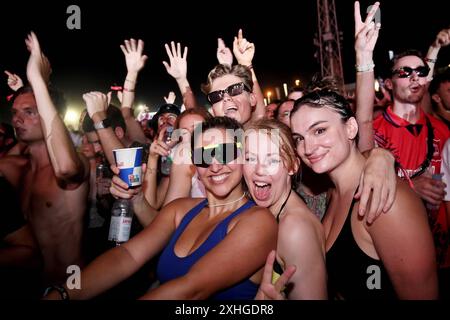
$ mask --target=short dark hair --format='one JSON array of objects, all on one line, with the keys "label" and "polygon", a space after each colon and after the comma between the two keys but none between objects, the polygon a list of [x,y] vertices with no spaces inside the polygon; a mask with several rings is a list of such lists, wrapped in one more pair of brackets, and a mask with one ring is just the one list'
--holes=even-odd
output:
[{"label": "short dark hair", "polygon": [[397,54],[391,59],[387,65],[388,68],[385,71],[385,78],[391,78],[392,76],[392,72],[395,65],[401,58],[408,56],[415,56],[422,60],[422,61],[426,67],[428,65],[426,61],[425,60],[424,56],[421,51],[414,49],[408,49],[404,51]]},{"label": "short dark hair", "polygon": [[[450,82],[450,68],[446,67],[445,69],[435,74],[432,81],[431,82],[428,89],[431,96],[437,93],[441,84],[446,82]],[[436,111],[438,107],[434,99],[431,99],[431,102],[432,108],[435,112]]]},{"label": "short dark hair", "polygon": [[[114,130],[117,126],[118,127],[122,128],[126,133],[126,124],[122,114],[119,108],[111,104],[110,104],[107,109],[107,117],[110,122],[111,122],[111,126]],[[94,124],[88,113],[86,111],[84,118],[83,117],[81,128],[84,133],[91,132],[95,131]]]},{"label": "short dark hair", "polygon": [[[67,110],[67,107],[65,98],[63,92],[60,91],[53,87],[49,86],[48,88],[50,96],[55,107],[58,113],[61,117],[64,117]],[[34,94],[32,87],[29,85],[25,85],[17,90],[10,101],[11,105],[12,105],[17,97],[23,94],[30,93]]]},{"label": "short dark hair", "polygon": [[[238,122],[234,119],[227,117],[211,117],[207,119],[202,123],[197,125],[194,129],[194,134],[191,135],[191,147],[192,151],[194,150],[195,140],[196,137],[200,136],[200,134],[205,132],[210,129],[216,128],[221,129],[226,129],[224,130],[230,129],[236,131],[241,129],[243,134],[243,126]],[[243,142],[238,140],[240,139],[235,136],[235,142]]]},{"label": "short dark hair", "polygon": [[431,95],[435,94],[438,90],[441,84],[450,81],[450,68],[448,67],[442,71],[435,74],[432,81],[431,82],[429,87],[429,91],[430,95]]}]

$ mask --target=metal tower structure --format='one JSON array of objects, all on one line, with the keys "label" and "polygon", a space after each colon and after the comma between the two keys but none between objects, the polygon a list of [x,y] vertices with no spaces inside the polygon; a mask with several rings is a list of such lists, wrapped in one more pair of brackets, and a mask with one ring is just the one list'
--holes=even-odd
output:
[{"label": "metal tower structure", "polygon": [[332,77],[336,79],[341,89],[344,89],[344,78],[341,54],[341,35],[339,32],[336,13],[335,0],[317,0],[318,26],[318,32],[317,37],[315,40],[315,44],[318,48],[317,56],[321,69],[321,77]]}]

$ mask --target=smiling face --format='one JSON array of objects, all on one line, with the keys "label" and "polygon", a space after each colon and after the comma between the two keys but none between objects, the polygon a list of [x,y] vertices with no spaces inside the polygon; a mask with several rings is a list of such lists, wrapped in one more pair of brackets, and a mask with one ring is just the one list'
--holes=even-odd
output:
[{"label": "smiling face", "polygon": [[18,139],[26,143],[30,143],[42,140],[44,139],[40,121],[40,115],[39,115],[35,99],[33,93],[29,92],[18,95],[14,101],[12,108],[12,123],[15,129],[16,133]]},{"label": "smiling face", "polygon": [[[213,104],[212,107],[214,116],[226,116],[235,120],[242,124],[246,123],[250,120],[252,112],[252,107],[256,105],[256,100],[254,94],[244,90],[242,93],[231,97],[229,94],[225,93],[222,100]],[[224,90],[231,85],[240,83],[244,80],[232,74],[227,74],[213,80],[209,92],[220,90]]]},{"label": "smiling face", "polygon": [[[237,188],[241,188],[242,172],[243,163],[242,152],[238,152],[238,155],[236,159],[228,163],[222,164],[215,158],[213,158],[212,162],[207,168],[197,167],[197,171],[200,179],[204,185],[208,193],[212,193],[217,198],[224,198],[230,195]],[[231,135],[227,135],[224,129],[211,128],[207,130],[198,137],[197,136],[194,145],[194,149],[200,148],[202,147],[207,149],[224,143],[234,143],[234,139]]]},{"label": "smiling face", "polygon": [[355,139],[358,130],[355,118],[351,117],[348,121],[344,122],[339,114],[328,107],[311,107],[306,104],[300,107],[291,117],[291,127],[298,154],[306,165],[311,168],[315,173],[327,173],[332,171],[348,158],[351,150],[355,143],[353,139]]},{"label": "smiling face", "polygon": [[287,162],[281,153],[282,152],[280,136],[273,132],[269,134],[264,130],[251,130],[251,133],[246,134],[245,153],[244,177],[252,197],[259,206],[270,208],[279,201],[282,197],[289,189],[291,185],[291,176],[295,170],[294,168],[288,169]]}]

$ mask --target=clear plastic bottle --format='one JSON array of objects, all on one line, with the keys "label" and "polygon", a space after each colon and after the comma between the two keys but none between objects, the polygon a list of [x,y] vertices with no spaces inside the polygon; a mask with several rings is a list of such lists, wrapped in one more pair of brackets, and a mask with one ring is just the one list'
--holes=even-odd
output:
[{"label": "clear plastic bottle", "polygon": [[125,242],[129,240],[133,216],[133,212],[132,205],[131,201],[127,199],[119,199],[114,202],[112,209],[111,216],[111,222],[109,232],[108,240],[116,242],[116,246],[118,246]]},{"label": "clear plastic bottle", "polygon": [[[162,156],[161,159],[161,172],[162,174],[167,176],[170,175],[170,170],[172,163],[172,159],[170,155],[166,156]],[[169,144],[172,140],[173,127],[172,126],[168,126],[170,127],[167,127],[164,139],[165,144]]]}]

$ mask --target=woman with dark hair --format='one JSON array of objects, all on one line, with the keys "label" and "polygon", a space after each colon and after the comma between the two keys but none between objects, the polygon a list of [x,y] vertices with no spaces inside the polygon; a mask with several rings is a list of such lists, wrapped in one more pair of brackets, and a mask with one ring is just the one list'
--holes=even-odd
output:
[{"label": "woman with dark hair", "polygon": [[359,201],[354,198],[366,160],[357,147],[358,125],[346,99],[330,90],[320,90],[309,94],[296,101],[291,117],[291,126],[298,153],[304,163],[317,173],[327,173],[335,185],[327,211],[323,220],[326,241],[325,245],[329,293],[330,298],[357,299],[373,298],[386,299],[392,298],[407,299],[435,299],[438,295],[434,246],[423,204],[417,196],[405,183],[398,179],[394,203],[390,210],[371,223],[358,215]]}]

